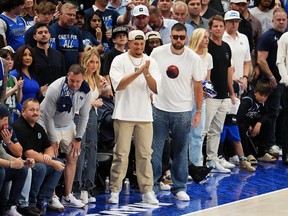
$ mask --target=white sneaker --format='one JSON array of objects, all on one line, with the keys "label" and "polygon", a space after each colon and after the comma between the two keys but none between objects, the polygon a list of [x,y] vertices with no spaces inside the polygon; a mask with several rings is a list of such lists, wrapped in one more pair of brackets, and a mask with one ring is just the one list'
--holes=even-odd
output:
[{"label": "white sneaker", "polygon": [[236,165],[239,165],[239,161],[240,163],[239,158],[237,155],[235,155],[229,158],[229,162]]},{"label": "white sneaker", "polygon": [[224,157],[220,156],[219,155],[218,160],[219,164],[223,167],[227,169],[230,169],[235,168],[235,165],[227,161],[226,160]]},{"label": "white sneaker", "polygon": [[279,146],[275,145],[274,145],[270,147],[269,152],[271,154],[276,154],[274,153],[279,154],[280,150]]},{"label": "white sneaker", "polygon": [[188,195],[185,191],[180,191],[176,194],[175,198],[181,201],[190,201],[190,197]]},{"label": "white sneaker", "polygon": [[144,193],[142,196],[142,202],[145,203],[156,205],[160,203],[159,202],[156,197],[154,192],[152,191],[150,192]]},{"label": "white sneaker", "polygon": [[119,193],[116,193],[112,192],[111,191],[110,196],[108,200],[109,203],[112,204],[118,204],[119,202]]},{"label": "white sneaker", "polygon": [[207,166],[214,168],[210,171],[212,172],[223,173],[229,173],[232,171],[229,169],[227,169],[222,166],[217,162],[219,161],[211,160],[212,161],[207,161]]},{"label": "white sneaker", "polygon": [[53,211],[61,212],[64,211],[64,207],[60,201],[57,195],[54,195],[51,200],[51,201],[47,203],[47,209]]},{"label": "white sneaker", "polygon": [[193,179],[191,175],[188,175],[188,181],[192,181]]},{"label": "white sneaker", "polygon": [[16,206],[11,206],[9,210],[7,210],[4,214],[4,216],[22,216],[17,210]]},{"label": "white sneaker", "polygon": [[164,184],[161,180],[160,185],[160,189],[163,190],[170,190],[171,188],[172,187],[168,184]]},{"label": "white sneaker", "polygon": [[88,202],[88,191],[81,191],[80,198],[82,201],[82,203],[86,204],[84,205],[88,204],[89,200]]},{"label": "white sneaker", "polygon": [[73,196],[74,195],[70,193],[69,195],[65,197],[66,196],[62,196],[62,201],[61,201],[64,206],[75,208],[83,208],[85,205],[81,200],[77,199]]}]

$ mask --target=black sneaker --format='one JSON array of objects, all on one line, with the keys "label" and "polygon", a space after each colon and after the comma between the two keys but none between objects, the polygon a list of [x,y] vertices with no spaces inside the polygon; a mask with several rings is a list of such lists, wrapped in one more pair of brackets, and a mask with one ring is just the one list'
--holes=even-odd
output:
[{"label": "black sneaker", "polygon": [[26,216],[39,216],[41,215],[33,211],[32,210],[31,208],[27,206],[28,207],[17,207],[17,210],[21,215]]},{"label": "black sneaker", "polygon": [[197,166],[192,168],[191,169],[189,165],[189,176],[190,174],[192,178],[195,183],[199,183],[200,182],[204,179],[205,179],[208,174],[209,174],[212,169],[212,167],[201,166]]},{"label": "black sneaker", "polygon": [[30,206],[29,208],[34,212],[40,215],[43,215],[44,213],[44,211],[39,208],[35,206]]}]

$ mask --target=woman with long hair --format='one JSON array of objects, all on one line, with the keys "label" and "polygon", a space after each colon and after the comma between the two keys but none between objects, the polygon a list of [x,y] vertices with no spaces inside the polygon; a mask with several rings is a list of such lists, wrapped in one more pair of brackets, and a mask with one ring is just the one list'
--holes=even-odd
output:
[{"label": "woman with long hair", "polygon": [[[209,34],[207,30],[203,28],[199,28],[194,30],[190,38],[188,47],[198,54],[201,58],[203,70],[203,80],[208,81],[210,80],[210,76],[211,70],[213,66],[212,56],[208,52]],[[202,151],[203,135],[205,123],[205,115],[206,103],[205,98],[202,104],[201,122],[197,128],[191,127],[191,141],[189,145],[189,160],[197,166],[202,166],[203,162],[202,157]],[[196,107],[194,102],[194,104],[192,112],[192,116],[194,116],[196,112]],[[204,93],[204,98],[206,95]]]},{"label": "woman with long hair", "polygon": [[38,79],[35,64],[36,64],[34,52],[32,48],[32,47],[25,45],[20,47],[19,48],[15,54],[13,70],[9,74],[13,76],[18,80],[23,80],[24,82],[22,90],[23,94],[22,100],[21,101],[21,105],[26,99],[31,98],[38,98],[39,96],[43,96],[46,91],[49,85],[45,85],[40,87],[38,83]]},{"label": "woman with long hair", "polygon": [[87,19],[87,31],[91,33],[97,40],[99,42],[103,44],[105,54],[110,48],[111,44],[109,40],[112,36],[112,33],[108,32],[105,25],[104,21],[99,13],[99,12],[96,11],[90,15]]},{"label": "woman with long hair", "polygon": [[34,18],[36,15],[35,9],[36,5],[37,5],[36,0],[25,0],[24,6],[25,7],[21,10],[20,15],[26,22],[26,30],[30,27],[34,25]]},{"label": "woman with long hair", "polygon": [[[74,186],[75,190],[81,193],[80,198],[85,205],[89,202],[96,202],[96,199],[90,194],[95,186],[94,184],[97,165],[97,153],[98,133],[98,129],[97,108],[103,105],[102,99],[98,98],[104,85],[107,84],[105,78],[99,75],[101,63],[100,62],[100,56],[97,51],[96,47],[86,47],[83,54],[82,65],[85,69],[85,80],[89,85],[91,93],[91,107],[89,115],[89,119],[87,125],[86,131],[82,139],[81,148],[81,153],[78,159],[77,164]],[[75,121],[77,125],[77,117]]]}]

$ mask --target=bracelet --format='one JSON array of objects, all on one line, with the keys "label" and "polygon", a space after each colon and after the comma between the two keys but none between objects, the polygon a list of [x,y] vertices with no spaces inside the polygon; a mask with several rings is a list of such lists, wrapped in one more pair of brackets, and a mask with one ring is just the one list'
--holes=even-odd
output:
[{"label": "bracelet", "polygon": [[272,75],[273,76],[269,77],[269,80],[272,80],[276,78]]},{"label": "bracelet", "polygon": [[246,78],[248,81],[248,76],[247,75],[243,75],[243,78]]},{"label": "bracelet", "polygon": [[197,111],[196,109],[196,113],[201,113],[202,111],[202,109],[198,109]]}]

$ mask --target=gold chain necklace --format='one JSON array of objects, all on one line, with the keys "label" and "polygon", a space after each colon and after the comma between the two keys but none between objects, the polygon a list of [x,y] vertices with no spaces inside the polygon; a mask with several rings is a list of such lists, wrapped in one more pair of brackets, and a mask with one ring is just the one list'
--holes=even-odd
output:
[{"label": "gold chain necklace", "polygon": [[138,65],[134,63],[128,51],[128,56],[130,60],[134,66],[139,67],[141,65],[142,65],[143,60],[144,56],[142,55],[141,61]]}]

